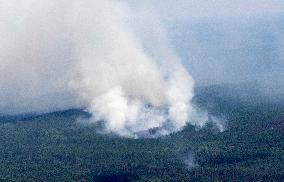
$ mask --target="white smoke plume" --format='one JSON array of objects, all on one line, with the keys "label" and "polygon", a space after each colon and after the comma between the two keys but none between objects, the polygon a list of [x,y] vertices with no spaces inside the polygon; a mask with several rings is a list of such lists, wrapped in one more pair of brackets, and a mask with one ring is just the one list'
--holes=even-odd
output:
[{"label": "white smoke plume", "polygon": [[143,9],[135,12],[127,4],[116,1],[105,0],[0,0],[0,113],[5,114],[10,114],[30,112],[45,112],[58,109],[63,109],[75,107],[85,107],[92,115],[92,122],[104,120],[107,131],[128,137],[136,137],[138,133],[154,128],[160,128],[158,132],[162,135],[181,129],[190,119],[194,111],[190,103],[193,96],[193,87],[194,83],[192,78],[181,64],[179,58],[172,49],[166,35],[166,32],[158,18],[152,11]]}]

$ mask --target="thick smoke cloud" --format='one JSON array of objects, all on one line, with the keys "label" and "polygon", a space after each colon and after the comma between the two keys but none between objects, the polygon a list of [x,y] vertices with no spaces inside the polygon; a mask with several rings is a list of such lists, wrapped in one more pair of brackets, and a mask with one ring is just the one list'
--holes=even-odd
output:
[{"label": "thick smoke cloud", "polygon": [[[195,113],[190,103],[193,96],[193,87],[194,83],[191,77],[181,64],[179,59],[171,47],[165,31],[158,16],[154,16],[154,12],[139,11],[135,14],[127,4],[104,0],[88,0],[84,1],[70,0],[51,1],[47,0],[0,0],[0,110],[2,114],[12,114],[32,112],[42,112],[77,107],[84,107],[91,113],[93,122],[104,120],[107,132],[113,132],[123,136],[135,137],[139,133],[151,128],[159,128],[158,133],[165,134],[178,130],[184,126]],[[154,17],[150,22],[146,16],[150,16]]]}]

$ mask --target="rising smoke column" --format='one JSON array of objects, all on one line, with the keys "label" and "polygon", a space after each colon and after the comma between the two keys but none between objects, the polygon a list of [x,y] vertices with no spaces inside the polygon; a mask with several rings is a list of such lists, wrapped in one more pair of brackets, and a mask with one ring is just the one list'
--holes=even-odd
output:
[{"label": "rising smoke column", "polygon": [[[191,77],[181,64],[179,59],[171,48],[158,18],[154,24],[139,25],[150,32],[152,36],[148,37],[137,32],[128,20],[137,18],[126,4],[104,0],[70,0],[50,1],[44,0],[38,1],[32,0],[8,1],[0,0],[1,19],[0,28],[2,38],[0,53],[0,84],[1,98],[0,109],[7,107],[8,103],[13,103],[9,112],[16,112],[46,111],[58,108],[85,107],[92,115],[91,121],[95,122],[103,120],[105,124],[107,132],[113,132],[122,136],[131,137],[136,137],[138,133],[153,128],[159,128],[159,134],[163,135],[181,129],[190,119],[193,110],[190,103],[193,96],[193,81]],[[44,96],[48,97],[44,102],[30,102]],[[23,103],[28,103],[28,107],[18,107]]]}]

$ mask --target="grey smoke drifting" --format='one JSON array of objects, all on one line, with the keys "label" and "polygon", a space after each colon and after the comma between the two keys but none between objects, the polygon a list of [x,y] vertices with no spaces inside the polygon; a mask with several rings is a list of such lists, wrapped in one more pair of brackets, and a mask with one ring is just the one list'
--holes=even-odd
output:
[{"label": "grey smoke drifting", "polygon": [[250,92],[253,96],[257,86],[260,94],[277,101],[284,99],[284,55],[284,1],[274,0],[216,0],[212,1],[204,0],[154,0],[156,1],[149,0],[137,1],[127,0],[133,6],[138,8],[142,6],[153,6],[159,13],[164,24],[166,24],[170,39],[181,57],[196,83],[196,87],[201,86],[227,83],[240,84],[247,82],[252,83]]},{"label": "grey smoke drifting", "polygon": [[162,128],[160,134],[166,134],[181,129],[189,121],[194,112],[190,102],[193,96],[193,80],[181,63],[178,57],[172,49],[165,30],[157,15],[150,22],[146,15],[154,15],[154,12],[134,13],[126,3],[121,3],[105,0],[61,0],[57,1],[43,0],[0,0],[0,111],[5,114],[11,114],[31,112],[44,112],[75,107],[85,107],[91,113],[93,122],[104,120],[107,131],[116,133],[123,136],[135,137],[136,133],[152,128]]}]

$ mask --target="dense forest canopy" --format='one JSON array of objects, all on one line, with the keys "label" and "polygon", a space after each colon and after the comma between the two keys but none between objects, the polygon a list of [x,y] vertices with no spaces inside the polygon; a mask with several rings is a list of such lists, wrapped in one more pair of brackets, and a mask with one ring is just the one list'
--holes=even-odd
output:
[{"label": "dense forest canopy", "polygon": [[284,127],[284,102],[272,102],[259,95],[244,95],[245,87],[239,87],[232,85],[219,85],[215,86],[196,88],[197,95],[194,99],[195,104],[208,109],[211,114],[218,117],[226,118],[226,131],[220,132],[213,123],[208,123],[205,127],[198,129],[191,125],[179,132],[159,138],[129,139],[110,134],[108,135],[98,133],[95,125],[85,125],[78,123],[77,118],[88,117],[88,113],[76,109],[34,116],[2,116],[0,127],[0,162],[0,179],[6,181],[141,181],[183,181],[283,181],[284,177],[284,137],[283,133]]}]

